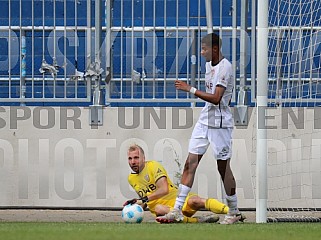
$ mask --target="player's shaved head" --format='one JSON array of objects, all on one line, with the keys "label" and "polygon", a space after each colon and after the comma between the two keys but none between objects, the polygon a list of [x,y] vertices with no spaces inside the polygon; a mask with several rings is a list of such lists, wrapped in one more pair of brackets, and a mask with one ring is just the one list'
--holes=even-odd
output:
[{"label": "player's shaved head", "polygon": [[144,151],[142,147],[136,144],[131,145],[128,149],[128,152],[132,152],[138,150],[139,150],[140,154],[144,156],[145,156],[145,155]]}]

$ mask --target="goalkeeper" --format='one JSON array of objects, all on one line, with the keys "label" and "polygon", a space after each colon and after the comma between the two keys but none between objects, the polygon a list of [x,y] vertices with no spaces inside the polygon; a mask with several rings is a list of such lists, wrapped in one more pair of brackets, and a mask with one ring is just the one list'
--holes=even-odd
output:
[{"label": "goalkeeper", "polygon": [[[127,200],[124,205],[136,203],[141,204],[145,209],[148,205],[150,212],[156,216],[162,216],[169,212],[174,206],[177,194],[177,187],[172,182],[168,176],[166,171],[160,163],[156,161],[145,161],[145,157],[144,150],[138,145],[133,145],[129,147],[127,154],[128,156],[128,162],[132,172],[128,177],[128,182],[140,197],[139,199],[135,199]],[[218,216],[212,214],[208,216],[198,217],[191,217],[200,209],[204,208],[214,213],[221,214],[226,214],[228,211],[228,207],[224,204],[215,199],[204,199],[193,193],[190,193],[187,198],[182,210],[184,217],[183,222],[216,222],[220,219]]]}]

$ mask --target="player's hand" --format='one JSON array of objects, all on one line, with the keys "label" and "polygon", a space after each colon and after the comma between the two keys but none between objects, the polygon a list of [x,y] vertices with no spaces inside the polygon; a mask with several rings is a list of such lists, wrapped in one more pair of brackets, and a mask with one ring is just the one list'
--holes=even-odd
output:
[{"label": "player's hand", "polygon": [[139,205],[142,205],[148,202],[148,197],[146,196],[144,197],[139,199],[135,198],[130,200],[128,200],[122,205],[125,206],[129,204],[135,204],[135,203]]},{"label": "player's hand", "polygon": [[134,199],[127,200],[123,205],[124,206],[131,204],[131,205],[137,203],[138,199],[134,198]]},{"label": "player's hand", "polygon": [[191,87],[191,86],[186,83],[186,82],[178,80],[176,80],[175,83],[175,87],[177,90],[181,90],[186,92],[190,92],[189,91]]}]

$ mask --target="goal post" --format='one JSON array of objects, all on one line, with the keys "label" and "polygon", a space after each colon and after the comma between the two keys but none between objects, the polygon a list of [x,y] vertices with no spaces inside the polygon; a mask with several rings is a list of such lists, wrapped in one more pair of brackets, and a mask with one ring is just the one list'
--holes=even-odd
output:
[{"label": "goal post", "polygon": [[256,195],[256,223],[265,223],[267,219],[267,141],[267,129],[260,126],[265,126],[265,111],[267,104],[268,69],[267,67],[268,61],[268,49],[267,51],[268,43],[268,1],[264,0],[258,0],[258,16],[257,39],[258,44],[257,47],[257,94],[257,136],[256,173],[256,184],[257,188]]},{"label": "goal post", "polygon": [[[321,165],[320,161],[321,147],[321,131],[318,125],[321,119],[318,109],[321,105],[321,0],[258,0],[257,51],[257,97],[256,108],[257,112],[256,143],[256,223],[273,222],[321,222]],[[271,128],[268,119],[275,119],[275,123]]]}]

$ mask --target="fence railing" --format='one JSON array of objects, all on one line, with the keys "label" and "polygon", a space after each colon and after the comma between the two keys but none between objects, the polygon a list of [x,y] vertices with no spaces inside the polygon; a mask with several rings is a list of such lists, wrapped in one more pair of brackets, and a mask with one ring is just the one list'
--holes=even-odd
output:
[{"label": "fence railing", "polygon": [[[2,3],[0,14],[5,17],[0,18],[0,89],[0,102],[83,102],[94,103],[135,102],[197,102],[198,100],[186,93],[175,91],[173,84],[174,79],[185,80],[200,89],[204,89],[204,61],[200,55],[200,40],[208,31],[206,10],[203,0],[171,1],[137,1],[129,0],[125,1],[79,0],[75,1],[65,0],[9,0]],[[233,103],[237,102],[237,89],[255,88],[255,70],[253,50],[256,46],[251,43],[250,29],[242,18],[247,18],[250,11],[245,10],[239,17],[239,9],[246,9],[234,0],[229,4],[223,4],[223,0],[212,1],[213,30],[218,32],[223,40],[223,54],[233,63],[236,80],[236,90],[233,97]],[[94,102],[95,98],[101,98],[105,99]],[[252,100],[256,97],[252,95]]]}]

